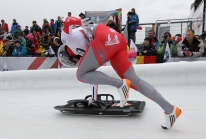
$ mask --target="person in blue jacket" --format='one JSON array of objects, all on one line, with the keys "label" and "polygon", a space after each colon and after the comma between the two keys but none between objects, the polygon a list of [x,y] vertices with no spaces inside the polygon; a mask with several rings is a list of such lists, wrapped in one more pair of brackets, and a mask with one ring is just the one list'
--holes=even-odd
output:
[{"label": "person in blue jacket", "polygon": [[130,39],[132,39],[135,44],[136,40],[136,34],[137,28],[139,25],[139,17],[136,13],[134,8],[132,8],[131,11],[132,15],[131,20],[129,23],[131,26],[131,31],[130,36],[131,34]]},{"label": "person in blue jacket", "polygon": [[137,29],[137,28],[139,25],[139,19],[137,15],[137,14],[130,12],[128,12],[128,15],[130,20],[127,20],[127,25],[129,26],[128,30],[129,34],[129,41],[128,45],[130,46],[130,38],[135,44],[136,40],[136,37],[135,36]]},{"label": "person in blue jacket", "polygon": [[59,16],[56,18],[59,20],[56,20],[54,26],[54,30],[55,36],[61,37],[60,36],[60,34],[59,34],[61,31],[63,26],[63,22],[61,17]]},{"label": "person in blue jacket", "polygon": [[13,22],[11,26],[11,31],[9,32],[13,34],[14,32],[18,27],[18,22],[17,24],[16,19],[13,19]]},{"label": "person in blue jacket", "polygon": [[13,56],[21,57],[26,56],[27,52],[27,50],[26,46],[23,45],[19,39],[16,39],[15,42],[15,47],[12,53]]}]

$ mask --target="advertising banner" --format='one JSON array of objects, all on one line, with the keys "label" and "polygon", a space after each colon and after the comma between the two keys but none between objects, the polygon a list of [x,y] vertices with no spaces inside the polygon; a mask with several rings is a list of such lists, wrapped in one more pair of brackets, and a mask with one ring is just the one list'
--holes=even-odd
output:
[{"label": "advertising banner", "polygon": [[118,9],[117,9],[109,11],[85,11],[85,15],[86,17],[90,17],[93,23],[98,24],[107,24],[109,18],[112,18],[114,22],[118,25],[119,29],[121,29],[122,23],[122,9],[120,8]]}]

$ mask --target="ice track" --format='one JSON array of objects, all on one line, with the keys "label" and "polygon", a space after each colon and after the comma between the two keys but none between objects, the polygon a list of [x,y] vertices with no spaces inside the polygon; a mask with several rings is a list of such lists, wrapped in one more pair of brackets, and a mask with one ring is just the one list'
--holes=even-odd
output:
[{"label": "ice track", "polygon": [[[80,82],[76,79],[76,69],[57,69],[33,71],[16,71],[0,72],[0,139],[114,139],[123,139],[127,138],[132,139],[206,139],[206,134],[206,62],[177,62],[179,63],[144,65],[135,65],[134,67],[138,76],[152,84],[171,103],[180,107],[183,112],[171,130],[163,130],[160,125],[164,120],[163,110],[157,104],[132,89],[130,93],[130,99],[135,100],[146,101],[146,106],[143,113],[126,117],[115,117],[81,116],[63,114],[53,108],[55,106],[65,104],[70,99],[81,99],[90,93],[90,86]],[[110,93],[114,95],[116,99],[119,99],[116,89],[109,86],[99,86],[99,93]],[[109,65],[98,69],[113,77],[117,77],[117,75]]]}]

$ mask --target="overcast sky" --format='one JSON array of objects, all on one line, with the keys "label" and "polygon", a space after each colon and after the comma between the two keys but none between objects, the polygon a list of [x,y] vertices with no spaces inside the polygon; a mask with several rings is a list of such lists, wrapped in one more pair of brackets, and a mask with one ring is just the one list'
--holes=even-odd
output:
[{"label": "overcast sky", "polygon": [[41,26],[43,22],[43,18],[47,18],[47,20],[56,19],[58,15],[63,16],[61,17],[66,17],[68,12],[72,12],[72,16],[78,16],[80,12],[89,11],[102,11],[113,10],[118,8],[122,8],[123,14],[122,13],[123,24],[125,24],[127,12],[131,10],[131,8],[135,8],[138,15],[139,15],[140,23],[154,23],[158,20],[169,19],[175,19],[188,18],[190,11],[190,6],[195,0],[4,0],[0,0],[0,1],[3,6],[1,5],[1,11],[0,18],[5,20],[8,23],[10,28],[12,21],[12,19],[16,19],[17,21],[22,27],[24,29],[25,25],[31,26],[33,20],[36,20],[39,25]]}]

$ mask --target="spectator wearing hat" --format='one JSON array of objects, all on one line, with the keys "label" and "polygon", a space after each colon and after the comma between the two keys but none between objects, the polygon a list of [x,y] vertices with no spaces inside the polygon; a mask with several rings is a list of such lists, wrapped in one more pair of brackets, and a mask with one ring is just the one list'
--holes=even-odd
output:
[{"label": "spectator wearing hat", "polygon": [[152,43],[152,39],[148,37],[147,36],[144,40],[143,47],[142,46],[139,50],[141,51],[137,53],[139,54],[137,55],[142,56],[142,55],[145,56],[157,55],[157,52],[155,47]]},{"label": "spectator wearing hat", "polygon": [[4,23],[6,22],[2,19],[1,21],[2,25],[1,25],[3,29],[4,27],[5,32],[9,33],[7,32],[9,32],[9,28],[7,23]]},{"label": "spectator wearing hat", "polygon": [[26,45],[26,40],[24,38],[23,33],[19,33],[21,34],[18,34],[18,38],[21,42],[21,45],[22,43],[25,47]]},{"label": "spectator wearing hat", "polygon": [[22,56],[26,56],[27,52],[27,50],[26,46],[23,45],[19,39],[16,39],[15,41],[15,45],[14,49],[12,53],[13,56],[22,57]]},{"label": "spectator wearing hat", "polygon": [[10,33],[13,34],[14,32],[18,27],[18,22],[17,24],[16,19],[13,19],[13,22],[11,26],[11,30]]},{"label": "spectator wearing hat", "polygon": [[33,30],[35,30],[41,34],[42,33],[42,29],[41,28],[37,23],[35,20],[31,23],[33,24],[30,28],[30,33],[33,33]]},{"label": "spectator wearing hat", "polygon": [[19,24],[18,27],[14,32],[12,35],[15,37],[13,38],[18,38],[18,35],[23,33],[22,29],[21,31],[21,26]]},{"label": "spectator wearing hat", "polygon": [[117,25],[114,23],[112,15],[108,20],[108,24],[107,22],[106,26],[110,26],[109,27],[114,29],[115,30],[120,33],[120,31]]},{"label": "spectator wearing hat", "polygon": [[54,32],[56,36],[60,35],[57,33],[61,32],[61,29],[63,26],[62,18],[59,16],[58,15],[56,22],[55,20],[54,28]]},{"label": "spectator wearing hat", "polygon": [[13,46],[12,44],[11,46],[9,39],[4,39],[3,42],[3,46],[4,54],[3,52],[2,57],[7,57],[12,56]]},{"label": "spectator wearing hat", "polygon": [[12,34],[7,34],[4,38],[4,39],[8,39],[10,42],[10,43],[14,42],[14,38],[13,38]]},{"label": "spectator wearing hat", "polygon": [[85,18],[85,14],[83,14],[82,11],[79,15],[80,18],[83,19]]}]

